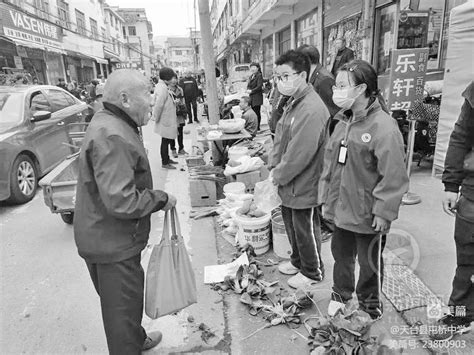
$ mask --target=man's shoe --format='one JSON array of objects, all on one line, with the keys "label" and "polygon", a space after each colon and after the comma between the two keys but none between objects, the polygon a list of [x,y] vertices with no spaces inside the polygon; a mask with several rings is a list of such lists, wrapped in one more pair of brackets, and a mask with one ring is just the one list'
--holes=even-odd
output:
[{"label": "man's shoe", "polygon": [[439,319],[435,327],[430,326],[429,337],[434,340],[447,341],[453,338],[457,334],[463,334],[469,332],[471,329],[471,319],[467,317],[456,317],[451,314],[449,314]]},{"label": "man's shoe", "polygon": [[287,282],[289,286],[296,289],[300,288],[304,290],[310,289],[314,287],[322,281],[320,280],[314,280],[307,277],[300,272],[299,271],[296,275],[291,277]]},{"label": "man's shoe", "polygon": [[176,150],[172,150],[172,155],[174,158],[178,158],[178,154]]},{"label": "man's shoe", "polygon": [[297,274],[300,270],[296,267],[292,265],[290,261],[286,261],[278,265],[278,269],[282,274],[289,275],[293,275]]},{"label": "man's shoe", "polygon": [[178,155],[188,155],[188,153],[183,149],[182,149],[178,151]]},{"label": "man's shoe", "polygon": [[333,317],[339,312],[341,311],[342,313],[345,309],[345,305],[344,303],[333,300],[331,300],[328,307],[328,316]]},{"label": "man's shoe", "polygon": [[173,165],[169,164],[166,164],[162,165],[162,168],[172,170],[177,168]]},{"label": "man's shoe", "polygon": [[162,338],[162,333],[158,331],[154,331],[154,332],[149,333],[148,332],[147,337],[144,342],[142,347],[142,351],[146,351],[151,349],[158,345],[161,342]]},{"label": "man's shoe", "polygon": [[171,164],[175,165],[180,164],[176,161],[174,161],[170,159],[169,162],[169,164]]}]

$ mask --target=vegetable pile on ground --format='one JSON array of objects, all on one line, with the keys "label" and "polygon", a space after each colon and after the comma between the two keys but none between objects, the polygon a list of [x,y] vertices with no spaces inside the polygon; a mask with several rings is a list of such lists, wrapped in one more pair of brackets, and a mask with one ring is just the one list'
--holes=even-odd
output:
[{"label": "vegetable pile on ground", "polygon": [[309,334],[310,334],[308,343],[310,347],[311,355],[336,354],[370,354],[375,353],[381,347],[376,337],[370,336],[370,327],[374,322],[367,313],[357,309],[357,305],[352,304],[343,311],[338,312],[334,317],[310,317],[305,320],[304,324]]},{"label": "vegetable pile on ground", "polygon": [[277,285],[279,281],[268,282],[263,279],[263,274],[258,265],[260,261],[252,259],[248,265],[241,265],[235,276],[227,276],[224,282],[214,285],[212,289],[226,291],[231,290],[240,295],[240,301],[247,306],[250,314],[254,316],[261,314],[268,323],[265,327],[275,326],[281,324],[285,324],[291,328],[297,328],[302,323],[301,318],[303,309],[310,308],[314,302],[312,298],[312,294],[299,289],[294,293],[283,290]]}]

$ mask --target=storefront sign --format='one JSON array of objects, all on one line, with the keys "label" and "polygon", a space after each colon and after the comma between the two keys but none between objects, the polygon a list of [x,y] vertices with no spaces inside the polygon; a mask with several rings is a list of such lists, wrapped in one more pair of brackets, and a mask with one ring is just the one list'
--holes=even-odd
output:
[{"label": "storefront sign", "polygon": [[3,24],[3,31],[6,36],[15,39],[33,42],[40,45],[45,45],[58,48],[62,48],[61,41],[62,43],[61,29],[57,26],[46,21],[32,17],[13,8],[5,4],[0,4],[0,13]]},{"label": "storefront sign", "polygon": [[23,69],[23,65],[21,57],[18,56],[14,56],[15,67],[19,69]]},{"label": "storefront sign", "polygon": [[397,47],[397,49],[416,48],[422,48],[427,47],[427,42],[429,18],[429,12],[417,11],[401,11],[399,18]]},{"label": "storefront sign", "polygon": [[136,63],[127,63],[121,62],[123,63],[115,63],[116,69],[137,69],[138,67]]},{"label": "storefront sign", "polygon": [[426,69],[427,70],[428,48],[409,49],[393,50],[392,54],[389,93],[388,99],[390,110],[409,110],[412,106],[415,100],[422,98],[423,94]]}]

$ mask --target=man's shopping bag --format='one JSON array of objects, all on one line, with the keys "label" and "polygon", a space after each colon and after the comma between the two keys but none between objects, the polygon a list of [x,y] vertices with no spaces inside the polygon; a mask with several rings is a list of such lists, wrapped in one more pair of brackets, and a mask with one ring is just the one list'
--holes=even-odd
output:
[{"label": "man's shopping bag", "polygon": [[[163,233],[161,242],[153,247],[147,270],[146,280],[145,301],[145,312],[150,318],[155,319],[178,311],[192,304],[197,302],[197,294],[195,276],[181,233],[177,211],[174,207],[170,212],[165,213]],[[170,219],[171,214],[171,238],[169,229]]]}]

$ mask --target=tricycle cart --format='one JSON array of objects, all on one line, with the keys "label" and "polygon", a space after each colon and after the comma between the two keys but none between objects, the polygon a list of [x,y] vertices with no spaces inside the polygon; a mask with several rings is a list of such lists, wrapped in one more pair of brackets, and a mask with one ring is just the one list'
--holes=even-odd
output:
[{"label": "tricycle cart", "polygon": [[59,213],[64,222],[72,225],[74,216],[75,198],[78,170],[78,160],[80,147],[87,128],[88,123],[75,123],[68,126],[68,134],[69,142],[63,144],[70,146],[73,153],[40,180],[39,184],[43,191],[45,204],[50,208],[52,213]]}]

